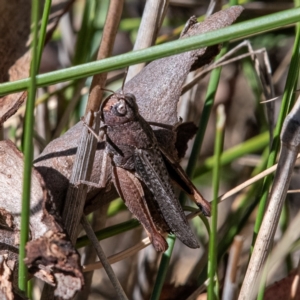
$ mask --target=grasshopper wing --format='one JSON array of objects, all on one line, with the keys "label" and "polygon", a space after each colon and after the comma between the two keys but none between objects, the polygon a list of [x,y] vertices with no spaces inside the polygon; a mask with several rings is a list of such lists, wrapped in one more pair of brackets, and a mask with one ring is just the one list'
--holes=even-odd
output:
[{"label": "grasshopper wing", "polygon": [[161,154],[156,145],[154,148],[148,149],[136,149],[135,154],[135,171],[140,179],[148,188],[152,192],[160,210],[167,224],[172,232],[186,245],[191,248],[198,248],[199,244],[188,223],[182,208],[175,194],[164,162]]}]

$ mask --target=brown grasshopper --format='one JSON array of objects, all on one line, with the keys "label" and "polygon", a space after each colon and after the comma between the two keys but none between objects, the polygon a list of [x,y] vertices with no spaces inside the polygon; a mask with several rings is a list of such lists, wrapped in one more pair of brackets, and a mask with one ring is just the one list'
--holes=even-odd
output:
[{"label": "brown grasshopper", "polygon": [[[140,114],[135,95],[128,93],[124,93],[124,82],[120,93],[114,93],[103,101],[100,110],[101,119],[104,125],[103,129],[106,133],[106,148],[101,167],[100,185],[92,184],[97,187],[106,187],[111,179],[117,191],[129,209],[144,227],[156,251],[166,251],[168,246],[164,237],[164,233],[174,233],[187,247],[198,248],[199,244],[187,222],[184,212],[174,192],[171,180],[175,183],[192,198],[206,216],[210,215],[211,206],[197,190],[179,164],[179,160],[185,154],[184,143],[180,143],[180,134],[185,143],[192,135],[190,131],[183,137],[182,132],[188,128],[194,133],[195,125],[183,123],[174,126],[151,122],[147,122],[141,115],[147,115],[142,109],[151,111],[153,106],[157,108],[153,113],[153,121],[164,119],[164,114],[160,111],[166,111],[165,105],[170,102],[169,97],[167,102],[156,96],[158,92],[163,97],[171,92],[174,99],[179,98],[184,76],[177,76],[178,70],[174,71],[174,67],[186,56],[194,58],[188,60],[180,74],[183,74],[209,63],[220,50],[220,44],[186,53],[174,65],[175,56],[167,59],[154,61],[133,79],[126,84],[126,91],[135,90],[135,94],[142,104]],[[182,34],[182,38],[194,35],[194,32],[202,33],[230,25],[244,9],[239,5],[213,15],[200,25],[194,17],[190,19]],[[176,136],[175,150],[167,146],[171,143],[174,149],[174,140],[159,136],[158,130],[153,131],[151,125],[171,132],[170,136]],[[160,81],[165,82],[165,74],[172,74],[172,80],[168,81],[172,88],[165,84],[161,85]],[[172,111],[171,115],[176,116],[176,104],[167,107]],[[157,72],[162,61],[166,62],[162,73]],[[174,124],[174,119],[167,119],[168,123]],[[138,90],[133,83],[138,82]],[[106,174],[111,174],[111,178],[107,178]],[[151,105],[147,102],[151,98]],[[148,72],[146,76],[143,72]]]},{"label": "brown grasshopper", "polygon": [[[152,240],[156,239],[162,242],[162,247],[155,247],[159,249],[167,249],[165,241],[161,236],[166,232],[174,232],[185,243],[194,247],[199,246],[190,230],[170,184],[170,180],[175,182],[193,198],[202,207],[205,214],[209,215],[209,206],[196,190],[180,166],[179,161],[185,155],[187,141],[192,137],[195,132],[196,126],[191,123],[185,123],[177,124],[177,105],[184,81],[190,71],[208,64],[220,50],[220,45],[213,45],[153,61],[131,80],[127,82],[124,88],[126,93],[115,94],[109,97],[104,103],[101,110],[102,118],[107,128],[107,143],[99,143],[96,153],[97,159],[101,159],[98,165],[94,164],[92,176],[93,180],[100,177],[100,184],[87,183],[97,188],[89,190],[84,213],[90,213],[116,197],[115,189],[108,190],[112,179],[129,208],[133,211],[147,230]],[[57,207],[57,212],[61,210],[69,184],[70,176],[75,163],[75,153],[78,149],[82,124],[77,124],[63,136],[51,142],[35,162],[35,166],[44,179]],[[189,22],[183,33],[182,38],[201,34],[231,25],[244,9],[238,5],[225,10],[215,13],[201,23],[195,23],[193,17]],[[110,113],[113,117],[115,110],[106,110],[111,106],[117,105],[119,100],[123,102],[124,109],[135,112],[134,121],[121,122],[125,117],[117,116],[112,124],[105,120]],[[134,128],[133,123],[138,123],[139,130],[130,134],[127,138],[134,145],[123,150],[123,144],[119,145],[118,127],[122,128],[122,132]],[[140,175],[142,171],[137,167],[145,165],[145,157],[139,154],[152,154],[150,167],[156,171],[146,178]],[[127,92],[134,93],[139,107],[139,112],[135,105],[129,106],[130,102]],[[128,168],[124,163],[124,154],[137,164]],[[140,144],[140,136],[146,136],[145,145]],[[154,178],[155,185],[151,183],[150,178]],[[103,197],[103,202],[98,201],[98,197]],[[159,182],[160,189],[155,189]],[[126,182],[129,187],[135,187],[126,189]],[[172,210],[176,210],[175,216]],[[121,136],[124,142],[125,137]]]},{"label": "brown grasshopper", "polygon": [[[144,227],[156,251],[167,251],[168,245],[164,237],[164,233],[173,233],[186,245],[191,248],[198,248],[199,244],[187,221],[183,210],[174,192],[171,179],[175,181],[179,186],[183,190],[192,198],[202,211],[205,216],[210,216],[210,205],[197,190],[179,164],[163,149],[159,145],[150,124],[140,115],[135,96],[129,93],[124,94],[122,90],[120,93],[114,93],[103,101],[100,111],[101,119],[104,125],[101,129],[106,131],[106,153],[111,158],[112,180],[116,189],[128,208]],[[102,175],[101,184],[104,187],[107,180]],[[151,125],[160,126],[160,124],[154,123]],[[103,166],[103,174],[107,166]],[[91,183],[81,182],[87,184]]]}]

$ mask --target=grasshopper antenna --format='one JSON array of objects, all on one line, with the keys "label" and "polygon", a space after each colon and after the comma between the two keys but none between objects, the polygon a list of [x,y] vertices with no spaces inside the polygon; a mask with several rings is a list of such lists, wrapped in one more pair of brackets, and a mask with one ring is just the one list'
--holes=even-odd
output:
[{"label": "grasshopper antenna", "polygon": [[105,88],[101,88],[101,90],[105,91],[110,92],[113,94],[115,94],[115,92],[113,90]]},{"label": "grasshopper antenna", "polygon": [[130,67],[127,67],[124,73],[124,78],[122,84],[121,90],[121,94],[125,95],[124,94],[124,88],[126,80],[126,79],[128,72],[128,68]]}]

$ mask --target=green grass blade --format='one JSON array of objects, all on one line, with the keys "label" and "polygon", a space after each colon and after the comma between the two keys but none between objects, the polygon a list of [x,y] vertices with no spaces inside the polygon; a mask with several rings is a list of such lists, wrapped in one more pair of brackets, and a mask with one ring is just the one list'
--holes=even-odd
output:
[{"label": "green grass blade", "polygon": [[[199,129],[196,135],[194,143],[189,160],[186,172],[189,177],[193,177],[193,175],[197,161],[198,155],[202,146],[203,141],[208,122],[213,105],[216,92],[219,81],[222,68],[217,68],[212,71],[210,79],[207,90],[203,109],[200,120],[198,126]],[[223,47],[220,53],[217,57],[216,60],[225,54],[227,50],[227,47]]]},{"label": "green grass blade", "polygon": [[93,20],[94,20],[93,16],[95,11],[95,7],[96,5],[95,0],[87,0],[85,3],[83,15],[80,29],[77,35],[76,49],[75,52],[73,60],[73,65],[77,65],[90,61],[90,52],[91,52],[89,48],[91,41],[92,37],[93,25]]},{"label": "green grass blade", "polygon": [[219,106],[217,112],[217,120],[216,131],[215,146],[214,153],[215,161],[213,169],[213,182],[212,180],[213,188],[213,194],[211,224],[211,228],[209,242],[208,270],[209,285],[208,286],[208,299],[213,300],[219,298],[216,287],[217,287],[217,283],[215,279],[217,275],[217,237],[218,233],[217,231],[218,209],[218,197],[220,177],[220,158],[223,146],[223,142],[225,122],[226,117],[225,115],[224,106]]},{"label": "green grass blade", "polygon": [[25,121],[24,138],[24,162],[23,185],[22,203],[21,220],[20,240],[19,257],[19,266],[18,281],[19,289],[25,292],[27,291],[27,268],[24,262],[25,254],[25,246],[28,240],[29,228],[30,206],[31,173],[32,169],[33,151],[33,145],[32,141],[34,121],[34,111],[36,87],[37,57],[38,32],[39,10],[39,0],[33,0],[32,3],[31,19],[32,27],[31,31],[32,41],[31,47],[32,57],[30,71],[30,81],[28,93],[28,97],[26,107]]},{"label": "green grass blade", "polygon": [[46,35],[47,31],[47,27],[49,15],[50,13],[52,0],[46,0],[44,5],[43,14],[41,22],[40,35],[39,34],[37,53],[37,64],[36,62],[37,68],[37,72],[38,72],[40,65],[42,55],[45,42]]},{"label": "green grass blade", "polygon": [[169,246],[168,250],[164,253],[163,254],[162,258],[157,275],[153,291],[150,299],[153,300],[158,300],[160,299],[160,295],[162,290],[165,279],[168,269],[169,264],[173,250],[175,243],[175,239],[176,239],[174,235],[169,235],[167,239],[168,244]]},{"label": "green grass blade", "polygon": [[[99,241],[116,235],[122,233],[140,226],[140,224],[136,219],[132,219],[106,228],[95,232],[95,234],[97,237]],[[78,249],[91,244],[89,238],[85,235],[77,239],[76,246],[77,250]]]},{"label": "green grass blade", "polygon": [[[154,46],[150,48],[132,52],[105,59],[100,61],[94,62],[72,67],[62,70],[51,72],[37,76],[37,86],[44,86],[53,84],[64,81],[87,77],[98,73],[111,71],[146,61],[154,60],[159,58],[176,54],[220,43],[234,39],[240,39],[250,35],[261,33],[261,32],[292,24],[298,21],[300,16],[300,8],[294,8],[247,21],[236,24],[219,30],[196,36],[174,41],[161,45]],[[17,81],[6,83],[0,85],[0,95],[2,95],[13,92],[21,91],[27,88],[29,83],[29,78]]]},{"label": "green grass blade", "polygon": [[[219,81],[221,70],[221,68],[216,68],[218,69],[213,70],[211,76],[206,95],[206,98],[198,127],[199,129],[197,134],[195,140],[189,160],[186,172],[189,177],[193,177],[195,168],[204,137],[208,122],[213,105],[216,91]],[[221,51],[216,60],[225,54],[227,50],[227,47],[223,47]]]},{"label": "green grass blade", "polygon": [[[259,198],[255,197],[257,190],[261,187],[262,183],[261,180],[254,184],[243,198],[240,203],[236,211],[232,212],[227,218],[227,222],[223,224],[222,228],[220,229],[218,237],[219,241],[218,248],[218,263],[224,255],[228,250],[234,238],[241,230],[245,225],[253,211],[257,205]],[[263,155],[261,163],[258,165],[252,173],[252,177],[256,175],[264,170],[266,165],[269,151],[268,147]],[[197,282],[199,286],[203,284],[206,279],[207,271],[207,264],[203,269],[199,270],[200,275],[198,277]]]},{"label": "green grass blade", "polygon": [[[226,165],[230,163],[234,160],[248,154],[254,153],[262,150],[268,145],[269,141],[269,135],[267,131],[263,133],[258,135],[225,151],[221,154],[220,161],[220,166]],[[194,175],[195,177],[203,175],[203,173],[210,171],[213,167],[214,163],[214,156],[207,158],[204,162],[200,167],[196,168]]]}]

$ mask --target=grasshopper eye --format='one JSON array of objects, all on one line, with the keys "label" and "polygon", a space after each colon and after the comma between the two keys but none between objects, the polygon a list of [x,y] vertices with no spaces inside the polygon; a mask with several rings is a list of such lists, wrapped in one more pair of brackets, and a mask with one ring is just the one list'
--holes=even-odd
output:
[{"label": "grasshopper eye", "polygon": [[125,99],[132,104],[132,103],[136,103],[136,99],[134,95],[130,93],[126,93],[125,95]]},{"label": "grasshopper eye", "polygon": [[136,98],[133,94],[129,93],[126,93],[125,95],[125,99],[129,106],[136,112],[138,111],[138,107],[136,102]]},{"label": "grasshopper eye", "polygon": [[123,116],[127,113],[127,109],[125,100],[121,99],[123,100],[120,100],[116,106],[116,110],[119,115]]}]

